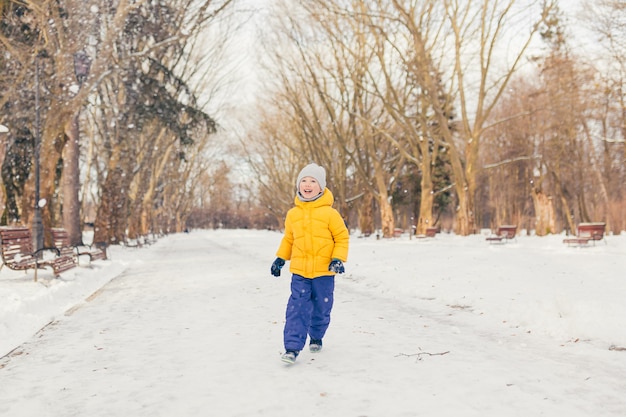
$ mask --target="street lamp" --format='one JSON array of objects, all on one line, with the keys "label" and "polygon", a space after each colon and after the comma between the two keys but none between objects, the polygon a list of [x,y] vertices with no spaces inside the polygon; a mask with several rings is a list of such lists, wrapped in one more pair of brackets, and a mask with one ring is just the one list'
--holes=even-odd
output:
[{"label": "street lamp", "polygon": [[33,223],[32,227],[33,231],[33,240],[34,248],[36,252],[43,248],[44,237],[43,232],[43,226],[41,213],[41,209],[45,204],[45,200],[40,201],[40,151],[41,147],[40,126],[40,107],[39,102],[40,98],[39,77],[39,52],[35,57],[35,108],[36,112],[35,125],[35,145],[34,154],[35,176],[35,201]]},{"label": "street lamp", "polygon": [[[5,136],[8,136],[9,131],[8,127],[4,126],[5,125],[0,124],[0,165],[2,165],[4,161],[6,150],[7,145],[5,142]],[[0,213],[4,212],[5,206],[5,195],[1,187],[0,189]]]}]

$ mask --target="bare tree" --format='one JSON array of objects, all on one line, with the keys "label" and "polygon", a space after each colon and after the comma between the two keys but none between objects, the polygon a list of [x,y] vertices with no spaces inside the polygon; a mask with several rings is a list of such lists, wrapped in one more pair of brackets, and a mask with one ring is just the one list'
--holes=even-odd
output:
[{"label": "bare tree", "polygon": [[[101,111],[94,108],[89,114],[105,116],[106,123],[90,123],[89,128],[103,139],[97,147],[89,143],[89,179],[96,174],[100,187],[97,194],[100,215],[97,234],[112,227],[116,232],[97,237],[109,241],[119,239],[125,230],[129,206],[133,202],[132,212],[142,221],[133,221],[133,229],[145,230],[149,221],[150,198],[159,199],[153,189],[143,189],[141,184],[158,189],[160,181],[142,171],[150,171],[152,175],[165,172],[164,166],[181,158],[185,150],[178,148],[171,159],[168,147],[159,141],[174,137],[188,147],[195,142],[191,134],[201,135],[201,143],[215,128],[215,123],[200,110],[189,85],[191,80],[202,79],[189,56],[193,49],[193,41],[203,29],[226,11],[233,0],[180,0],[168,5],[144,1],[61,0],[54,2],[8,2],[11,12],[3,15],[17,18],[14,27],[19,27],[28,36],[16,36],[20,30],[0,34],[2,45],[13,54],[11,73],[15,82],[5,84],[18,86],[32,74],[37,59],[42,76],[42,133],[41,190],[48,203],[44,212],[45,229],[60,222],[60,212],[64,215],[63,225],[80,238],[78,204],[79,199],[78,166],[79,142],[78,111],[92,99],[91,106],[103,104],[121,106]],[[33,206],[33,174],[20,176],[29,182],[14,185],[26,188],[17,192],[25,198],[12,209],[26,223],[30,222]],[[93,57],[89,75],[75,73],[74,61],[81,50]],[[17,99],[24,89],[15,88],[2,98],[0,104],[7,107],[10,98]],[[161,108],[146,117],[155,101],[137,99],[144,93],[161,101]],[[150,146],[150,134],[166,151],[163,155]],[[35,136],[32,121],[30,130],[23,133],[27,138]],[[203,122],[206,128],[193,131],[193,126]],[[62,157],[64,162],[63,171],[56,169]],[[150,123],[160,117],[161,128]],[[133,152],[142,163],[134,166]],[[62,180],[64,187],[59,191],[56,184]],[[32,84],[25,91],[35,91]],[[24,101],[17,100],[18,105],[24,106]],[[83,192],[83,197],[92,194]]]},{"label": "bare tree", "polygon": [[294,119],[282,111],[282,107],[268,104],[257,110],[263,121],[243,139],[242,148],[247,162],[253,174],[255,188],[248,189],[250,192],[256,195],[260,206],[274,217],[278,225],[282,230],[285,213],[292,206],[296,188],[295,180],[299,170],[307,161],[303,156],[298,138],[300,134],[298,125],[294,124]]},{"label": "bare tree", "polygon": [[[313,160],[326,166],[332,179],[333,189],[341,211],[347,221],[348,207],[361,197],[374,196],[380,209],[383,233],[387,238],[393,236],[394,222],[389,190],[393,181],[393,173],[390,167],[395,161],[392,155],[396,152],[383,137],[382,133],[373,127],[377,118],[380,127],[386,123],[384,113],[379,101],[369,93],[366,86],[368,66],[374,56],[367,44],[368,31],[364,28],[363,23],[347,17],[345,12],[328,1],[302,2],[303,9],[290,10],[280,24],[285,37],[276,43],[279,47],[272,50],[275,58],[273,62],[278,71],[273,77],[281,83],[274,91],[280,91],[280,99],[275,101],[283,116],[292,117],[291,129],[303,162]],[[360,178],[358,182],[363,190],[347,197],[348,171]]]},{"label": "bare tree", "polygon": [[595,175],[604,186],[609,200],[607,210],[607,227],[616,231],[624,230],[626,223],[625,211],[626,203],[626,196],[623,185],[626,180],[626,99],[624,94],[626,82],[626,27],[623,22],[626,12],[623,2],[615,0],[585,1],[579,19],[598,36],[598,44],[597,55],[592,55],[590,63],[600,76],[595,82],[593,93],[593,103],[597,103],[595,110],[585,122],[585,134],[594,152]]},{"label": "bare tree", "polygon": [[[184,230],[184,222],[190,211],[189,202],[192,195],[183,180],[188,180],[196,160],[195,155],[204,147],[209,135],[216,131],[215,121],[201,109],[192,85],[202,79],[197,61],[190,59],[190,47],[202,28],[218,14],[223,12],[230,1],[212,2],[190,2],[181,0],[180,5],[153,5],[157,10],[147,7],[137,9],[132,18],[124,39],[120,40],[117,50],[117,59],[125,64],[109,77],[116,86],[102,91],[100,103],[115,103],[114,109],[134,109],[114,116],[114,134],[103,137],[109,144],[106,148],[111,154],[102,181],[99,207],[95,223],[96,240],[112,242],[120,241],[128,234],[133,237],[146,234],[160,222],[164,231]],[[105,116],[108,111],[105,107],[100,115]]]},{"label": "bare tree", "polygon": [[318,92],[324,103],[325,115],[330,121],[329,129],[332,133],[334,141],[343,154],[347,155],[361,187],[356,195],[363,196],[365,207],[359,214],[365,217],[359,221],[366,234],[372,228],[367,222],[371,217],[369,211],[371,206],[370,199],[375,198],[379,210],[383,237],[393,237],[395,225],[391,196],[391,189],[398,170],[396,166],[399,162],[398,149],[395,143],[388,141],[388,137],[394,136],[397,132],[392,132],[391,119],[385,111],[381,96],[374,94],[375,84],[379,77],[373,76],[376,56],[375,38],[368,28],[366,19],[353,17],[363,16],[366,11],[365,3],[357,3],[354,10],[339,7],[332,2],[324,0],[307,3],[307,10],[321,30],[326,46],[331,52],[323,55],[330,57],[330,63],[318,55],[317,61],[325,80],[331,80],[331,83],[322,83],[316,80],[320,76],[313,75]]},{"label": "bare tree", "polygon": [[[477,181],[480,170],[478,159],[485,130],[490,127],[489,121],[491,113],[505,91],[513,75],[519,68],[530,43],[553,6],[555,1],[543,2],[543,9],[535,19],[531,21],[530,28],[518,37],[506,32],[507,28],[515,27],[516,9],[519,5],[515,0],[500,2],[486,2],[474,1],[460,2],[442,1],[446,30],[438,30],[429,37],[437,44],[433,47],[440,51],[452,50],[451,57],[444,53],[429,55],[441,57],[435,63],[437,71],[423,71],[423,86],[428,95],[449,153],[458,201],[456,216],[456,232],[464,236],[476,230],[476,210],[475,197],[478,185]],[[448,120],[448,101],[442,101],[434,74],[441,74],[444,83],[449,89],[447,96],[456,98],[460,117],[457,124],[451,125]],[[422,38],[415,42],[416,54],[425,63],[430,62],[426,39],[420,31],[415,34]],[[498,65],[499,52],[506,49],[511,60]],[[516,38],[520,43],[511,42],[510,36]],[[438,11],[438,7],[433,7],[432,11]],[[452,36],[447,36],[448,30]]]},{"label": "bare tree", "polygon": [[544,150],[540,145],[545,133],[547,123],[541,115],[546,115],[549,98],[538,79],[536,73],[513,80],[499,104],[494,109],[491,119],[500,121],[487,131],[484,138],[484,151],[481,155],[482,174],[480,180],[481,186],[477,199],[483,208],[482,215],[492,229],[503,224],[515,224],[528,230],[535,229],[536,234],[541,236],[558,231],[550,181],[541,162]]},{"label": "bare tree", "polygon": [[[435,19],[437,4],[432,2],[406,4],[402,2],[381,0],[376,3],[376,8],[364,9],[359,14],[367,23],[375,43],[375,53],[378,60],[377,65],[370,73],[372,84],[386,111],[394,121],[398,133],[386,132],[384,135],[401,153],[405,161],[415,165],[420,174],[419,212],[417,218],[416,231],[421,234],[425,233],[426,228],[434,226],[433,208],[435,203],[436,194],[434,177],[436,167],[445,152],[439,126],[440,120],[436,118],[425,86],[428,81],[428,87],[435,85],[437,95],[448,119],[452,119],[451,98],[446,96],[445,90],[439,82],[440,78],[432,54],[433,41],[428,36],[436,37],[442,29],[443,19]],[[452,125],[445,128],[452,129]]]}]

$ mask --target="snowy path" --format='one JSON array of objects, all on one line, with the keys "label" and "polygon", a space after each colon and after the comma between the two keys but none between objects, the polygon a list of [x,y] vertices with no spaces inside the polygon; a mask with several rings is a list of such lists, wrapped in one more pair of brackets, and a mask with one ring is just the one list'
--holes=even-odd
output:
[{"label": "snowy path", "polygon": [[16,417],[115,416],[366,416],[370,417],[421,416],[622,416],[626,414],[626,355],[606,350],[599,354],[593,345],[564,346],[523,332],[509,334],[461,306],[443,309],[428,300],[385,294],[360,284],[354,277],[338,277],[332,324],[321,353],[314,355],[305,350],[291,368],[280,362],[284,310],[289,290],[288,273],[276,280],[268,272],[279,235],[226,239],[221,235],[200,232],[168,237],[152,247],[137,251],[138,260],[88,300],[51,324],[5,359],[0,360],[0,415]]}]

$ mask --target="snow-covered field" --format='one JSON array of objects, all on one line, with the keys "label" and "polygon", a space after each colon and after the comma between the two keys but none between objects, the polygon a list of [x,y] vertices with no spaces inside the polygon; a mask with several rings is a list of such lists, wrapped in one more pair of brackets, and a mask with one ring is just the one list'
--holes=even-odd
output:
[{"label": "snow-covered field", "polygon": [[455,416],[626,416],[626,236],[608,236],[605,242],[586,248],[566,247],[560,235],[542,238],[523,236],[505,245],[489,245],[481,235],[466,237],[442,234],[433,239],[362,239],[353,234],[346,275],[338,276],[332,321],[322,352],[314,355],[305,350],[291,368],[280,361],[284,311],[289,292],[289,273],[274,279],[268,271],[281,236],[277,231],[219,230],[167,236],[145,249],[112,247],[111,260],[73,269],[55,281],[48,272],[40,272],[37,284],[31,274],[0,270],[0,357],[0,416],[303,416]]}]

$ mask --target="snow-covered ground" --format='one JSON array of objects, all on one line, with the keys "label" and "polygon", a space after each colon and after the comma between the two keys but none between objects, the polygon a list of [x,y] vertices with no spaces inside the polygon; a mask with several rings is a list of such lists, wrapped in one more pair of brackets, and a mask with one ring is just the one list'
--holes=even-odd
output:
[{"label": "snow-covered ground", "polygon": [[268,231],[218,230],[166,236],[145,249],[112,247],[111,260],[73,269],[55,281],[48,272],[40,272],[37,284],[31,274],[0,270],[0,405],[0,416],[64,417],[69,416],[366,416],[370,417],[421,416],[625,416],[626,407],[626,235],[610,237],[588,248],[566,247],[560,235],[542,238],[522,236],[504,245],[489,245],[481,235],[466,237],[442,234],[433,239],[379,239],[352,237],[346,275],[336,277],[335,309],[322,352],[314,355],[305,350],[291,368],[281,362],[283,317],[289,290],[289,273],[275,279],[268,272],[282,234]]}]

